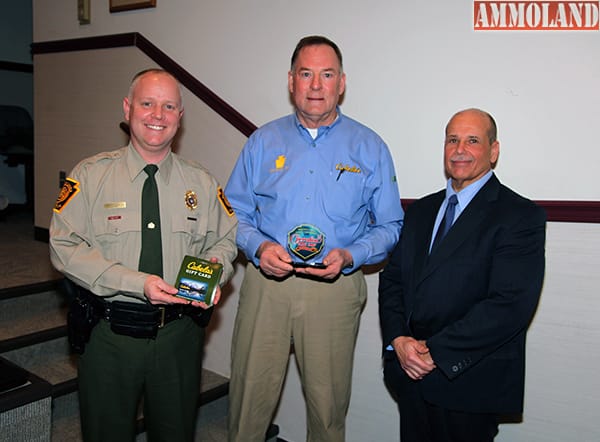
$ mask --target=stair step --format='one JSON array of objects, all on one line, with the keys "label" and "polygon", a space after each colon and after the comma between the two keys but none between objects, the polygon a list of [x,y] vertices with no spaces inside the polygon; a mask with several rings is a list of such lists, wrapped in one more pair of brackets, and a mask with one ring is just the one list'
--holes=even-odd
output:
[{"label": "stair step", "polygon": [[63,442],[80,442],[82,439],[79,414],[79,404],[77,391],[53,399],[52,404],[52,417],[51,440]]},{"label": "stair step", "polygon": [[[66,338],[66,325],[67,303],[62,291],[62,276],[52,268],[48,258],[48,244],[34,239],[31,212],[25,218],[12,213],[7,215],[0,233],[2,248],[0,256],[0,356],[13,361],[28,371],[30,385],[0,394],[0,410],[12,410],[16,407],[36,407],[38,402],[52,403],[52,440],[63,442],[81,442],[76,371],[77,356],[70,353]],[[222,423],[221,430],[226,432],[227,407],[223,408],[222,404],[227,403],[228,379],[205,369],[202,374],[202,390],[200,397],[199,417],[209,414],[205,407],[213,408],[214,418]],[[27,421],[15,426],[12,422],[10,428],[16,436],[12,438],[4,428],[0,429],[0,441],[48,440],[44,439],[23,439],[27,429],[34,427]],[[225,438],[206,439],[205,435],[212,432],[206,423],[198,427],[197,441],[210,442],[222,442]]]},{"label": "stair step", "polygon": [[35,440],[46,440],[50,431],[51,419],[51,386],[45,380],[41,379],[17,366],[4,358],[0,358],[0,364],[2,368],[2,376],[17,377],[23,376],[24,383],[14,388],[5,390],[0,393],[0,441],[25,442]]},{"label": "stair step", "polygon": [[[52,399],[52,440],[64,442],[79,442],[82,440],[79,416],[79,409],[77,392],[75,391]],[[202,370],[200,398],[201,408],[200,406],[199,416],[203,416],[211,411],[204,411],[205,407],[216,407],[211,404],[227,399],[228,383],[228,379],[220,375],[209,370]],[[143,417],[139,416],[138,423],[138,441],[145,441]],[[221,417],[225,419],[220,425],[221,430],[214,430],[220,432],[223,428],[223,422],[226,422],[227,411],[225,408]],[[198,431],[203,431],[200,427]],[[208,440],[203,438],[198,440]],[[214,439],[217,440],[226,440],[224,439]]]},{"label": "stair step", "polygon": [[[229,387],[229,379],[209,370],[203,369],[201,376],[201,382],[199,396],[199,407],[202,407],[223,397],[227,396]],[[140,412],[140,416],[138,419],[137,432],[141,433],[145,431],[144,419]]]},{"label": "stair step", "polygon": [[[77,355],[70,352],[67,338],[63,336],[58,338],[19,348],[0,354],[0,356],[8,360],[49,383],[51,388],[53,414],[52,419],[52,440],[80,442],[81,438],[77,392]],[[199,394],[200,406],[204,406],[227,395],[229,384],[227,378],[209,370],[203,370],[201,378],[201,390]],[[143,417],[140,415],[138,422],[138,432],[142,433],[144,429]]]},{"label": "stair step", "polygon": [[56,327],[13,337],[8,339],[0,340],[0,353],[10,351],[52,340],[57,338],[66,336],[67,332],[67,328],[66,325]]},{"label": "stair step", "polygon": [[77,374],[77,356],[71,353],[67,338],[63,336],[56,339],[46,341],[20,348],[15,349],[1,354],[1,356],[50,383],[52,386],[52,396],[57,397],[75,391],[77,386],[76,380]]},{"label": "stair step", "polygon": [[12,298],[31,294],[35,294],[47,291],[57,290],[61,290],[63,278],[59,278],[50,280],[11,287],[4,287],[0,288],[0,301]]},{"label": "stair step", "polygon": [[[52,400],[52,439],[64,442],[78,442],[82,441],[79,417],[79,409],[77,389],[77,355],[71,352],[66,335],[67,301],[61,290],[61,280],[56,280],[7,289],[0,287],[0,356],[26,370],[36,382],[35,386],[12,392],[2,398],[5,405],[27,403],[35,398],[29,397],[33,392],[39,395],[37,385],[44,386],[46,398],[50,393]],[[226,441],[229,380],[227,378],[209,370],[203,370],[199,395],[199,420],[196,441]],[[277,425],[271,425],[266,436],[267,442],[276,442],[279,431]],[[139,417],[137,442],[145,441],[143,416]]]},{"label": "stair step", "polygon": [[16,296],[5,297],[0,300],[0,353],[26,346],[32,345],[66,335],[66,326],[67,304],[64,296],[57,290],[52,289],[36,293],[27,293]]},{"label": "stair step", "polygon": [[[196,425],[196,433],[195,442],[223,442],[227,440],[227,417],[229,404],[227,395],[203,406],[199,410]],[[279,433],[279,426],[272,424],[269,427],[265,436],[265,442],[276,442],[281,440],[277,437]],[[146,442],[146,433],[139,433],[135,442]]]}]

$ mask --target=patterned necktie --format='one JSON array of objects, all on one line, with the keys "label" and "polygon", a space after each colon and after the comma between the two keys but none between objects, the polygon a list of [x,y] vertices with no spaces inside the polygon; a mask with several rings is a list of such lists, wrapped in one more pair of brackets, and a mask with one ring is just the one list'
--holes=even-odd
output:
[{"label": "patterned necktie", "polygon": [[142,192],[141,237],[141,248],[139,264],[139,270],[145,272],[163,277],[162,245],[161,240],[160,217],[159,200],[157,184],[155,179],[155,175],[158,170],[157,166],[153,164],[149,164],[144,169],[148,176],[145,180]]},{"label": "patterned necktie", "polygon": [[455,208],[458,202],[456,195],[451,195],[449,199],[443,219],[438,228],[430,253],[432,253],[435,249],[441,242],[446,235],[453,223],[454,219],[455,212]]}]

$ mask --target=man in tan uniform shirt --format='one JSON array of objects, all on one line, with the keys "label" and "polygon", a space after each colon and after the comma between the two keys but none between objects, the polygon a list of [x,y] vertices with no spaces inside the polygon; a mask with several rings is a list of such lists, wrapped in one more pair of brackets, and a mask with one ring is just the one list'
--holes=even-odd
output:
[{"label": "man in tan uniform shirt", "polygon": [[[208,305],[196,301],[192,302],[173,296],[177,291],[174,285],[183,256],[189,255],[223,263],[222,283],[229,279],[233,271],[231,263],[237,253],[235,238],[237,221],[216,180],[198,164],[184,160],[171,151],[171,142],[178,129],[183,110],[179,83],[163,70],[151,69],[135,76],[123,105],[131,136],[129,145],[116,151],[101,153],[80,162],[67,179],[56,204],[50,228],[50,249],[53,265],[87,295],[99,319],[79,361],[79,386],[83,436],[85,441],[131,441],[135,436],[135,424],[139,402],[144,397],[144,417],[149,440],[193,440],[196,413],[204,329],[197,324]],[[138,271],[141,246],[141,194],[147,175],[144,170],[147,163],[158,166],[156,177],[159,197],[163,266],[163,277]],[[151,336],[133,337],[116,330],[112,313],[122,307],[134,311],[132,323],[124,325],[137,331],[136,317],[157,314],[159,323]],[[221,297],[218,286],[214,303]]]}]

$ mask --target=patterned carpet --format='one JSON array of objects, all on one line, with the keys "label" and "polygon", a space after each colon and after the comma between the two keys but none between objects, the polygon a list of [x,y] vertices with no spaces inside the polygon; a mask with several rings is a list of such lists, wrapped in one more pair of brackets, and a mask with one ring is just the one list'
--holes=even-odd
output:
[{"label": "patterned carpet", "polygon": [[30,211],[13,209],[9,208],[1,212],[0,223],[0,290],[54,280],[61,279],[61,275],[53,269],[49,259],[48,244],[34,239],[33,215]]}]

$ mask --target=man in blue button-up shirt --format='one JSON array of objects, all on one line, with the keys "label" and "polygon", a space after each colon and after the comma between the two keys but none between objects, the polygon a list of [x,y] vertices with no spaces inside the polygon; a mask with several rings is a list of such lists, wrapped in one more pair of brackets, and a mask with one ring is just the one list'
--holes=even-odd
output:
[{"label": "man in blue button-up shirt", "polygon": [[320,35],[301,39],[294,52],[287,83],[297,112],[267,124],[259,129],[249,138],[231,175],[225,192],[239,219],[238,244],[249,260],[241,290],[232,346],[232,371],[230,392],[229,441],[262,441],[277,404],[287,367],[291,338],[294,343],[295,354],[307,403],[308,441],[344,441],[345,414],[349,404],[354,349],[360,314],[366,298],[366,285],[360,266],[383,261],[399,238],[403,216],[392,158],[384,141],[372,130],[341,113],[337,104],[346,87],[341,54],[336,44]]}]

